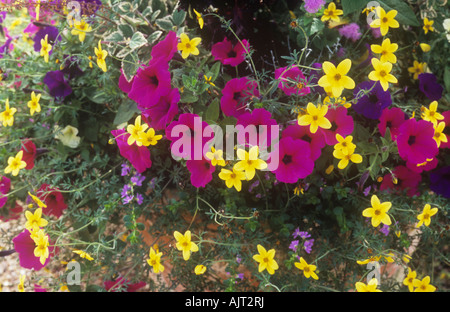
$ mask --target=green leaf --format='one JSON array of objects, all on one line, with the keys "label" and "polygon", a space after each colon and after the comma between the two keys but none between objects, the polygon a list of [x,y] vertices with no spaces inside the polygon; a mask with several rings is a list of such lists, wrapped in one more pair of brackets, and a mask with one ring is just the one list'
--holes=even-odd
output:
[{"label": "green leaf", "polygon": [[134,50],[141,47],[147,43],[147,40],[141,32],[135,32],[132,37],[129,45],[132,50]]},{"label": "green leaf", "polygon": [[127,122],[132,118],[135,113],[139,113],[139,111],[137,107],[137,104],[133,101],[128,101],[123,103],[119,106],[119,107],[113,122],[113,125],[119,125],[123,123]]},{"label": "green leaf", "polygon": [[216,80],[220,72],[221,67],[221,63],[220,62],[216,62],[211,68],[210,70],[212,79],[211,79],[213,83]]},{"label": "green leaf", "polygon": [[131,38],[133,35],[134,31],[132,27],[130,25],[126,24],[122,24],[118,26],[118,27],[120,31],[126,39],[127,38]]},{"label": "green leaf", "polygon": [[182,10],[174,10],[173,15],[172,13],[172,18],[174,25],[179,26],[184,23],[186,16],[186,11]]},{"label": "green leaf", "polygon": [[187,90],[183,90],[185,91],[181,93],[180,100],[181,103],[193,103],[197,101],[198,101],[198,97],[196,96],[191,92]]},{"label": "green leaf", "polygon": [[128,82],[130,82],[136,73],[139,67],[139,61],[137,56],[135,52],[132,52],[125,56],[125,57],[122,61],[122,62],[121,66],[125,77]]},{"label": "green leaf", "polygon": [[150,35],[147,39],[147,40],[149,44],[153,44],[155,42],[159,39],[163,32],[158,30],[156,31],[155,31],[151,34]]},{"label": "green leaf", "polygon": [[219,102],[218,98],[215,98],[209,105],[207,109],[205,114],[205,118],[207,121],[211,121],[216,122],[219,117],[220,108],[219,106]]},{"label": "green leaf", "polygon": [[105,38],[106,41],[119,42],[124,41],[124,37],[122,33],[120,31],[116,31],[112,33]]},{"label": "green leaf", "polygon": [[159,19],[158,18],[155,22],[159,28],[160,27],[162,30],[167,31],[171,31],[173,28],[173,24],[171,20],[170,21],[170,16],[166,16],[166,17]]},{"label": "green leaf", "polygon": [[406,2],[397,0],[378,0],[381,6],[387,12],[391,10],[395,10],[398,12],[395,18],[401,25],[420,26],[420,24],[414,12],[411,8]]},{"label": "green leaf", "polygon": [[446,90],[446,91],[450,93],[450,67],[447,66],[445,69],[444,76],[444,82]]},{"label": "green leaf", "polygon": [[369,1],[367,0],[342,0],[341,2],[344,13],[344,15],[347,15],[354,12],[358,11],[362,11],[365,6],[366,8],[367,3],[369,3]]}]

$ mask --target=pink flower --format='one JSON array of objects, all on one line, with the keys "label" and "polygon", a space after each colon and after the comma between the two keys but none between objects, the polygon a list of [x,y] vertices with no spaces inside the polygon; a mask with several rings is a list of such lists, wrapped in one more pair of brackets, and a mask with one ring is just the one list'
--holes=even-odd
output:
[{"label": "pink flower", "polygon": [[379,129],[381,135],[384,137],[386,132],[386,128],[390,128],[391,138],[394,142],[397,138],[399,131],[399,127],[407,120],[407,116],[400,108],[396,107],[391,108],[385,108],[382,113],[379,119],[378,129]]},{"label": "pink flower", "polygon": [[340,35],[353,41],[354,42],[355,42],[360,39],[361,35],[360,28],[357,23],[350,23],[350,24],[342,26],[342,27],[338,29]]},{"label": "pink flower", "polygon": [[21,215],[23,211],[23,207],[16,201],[14,207],[14,208],[9,209],[6,216],[2,215],[0,215],[0,220],[4,221],[2,222],[7,222],[11,220],[18,220]]},{"label": "pink flower", "polygon": [[228,81],[222,91],[222,95],[220,103],[222,112],[227,116],[237,117],[245,112],[246,107],[248,102],[250,102],[252,97],[259,97],[259,92],[257,89],[257,85],[255,81],[252,81],[246,77],[240,78],[234,78]]},{"label": "pink flower", "polygon": [[275,71],[275,78],[280,80],[278,87],[283,90],[286,95],[290,95],[295,94],[303,96],[310,93],[310,88],[305,86],[307,83],[306,79],[301,70],[298,67],[294,66],[288,69],[287,67],[277,68]]},{"label": "pink flower", "polygon": [[152,58],[149,65],[155,62],[160,62],[167,63],[173,58],[174,54],[178,51],[177,47],[178,43],[178,39],[176,34],[174,31],[170,31],[165,38],[165,39],[156,44],[152,49],[151,54]]},{"label": "pink flower", "polygon": [[159,61],[156,61],[143,68],[139,68],[132,84],[131,90],[129,91],[128,96],[138,104],[138,108],[143,109],[150,107],[157,104],[160,98],[170,92],[171,88],[171,80],[170,73],[168,69],[168,63]]},{"label": "pink flower", "polygon": [[436,141],[433,139],[434,133],[433,123],[423,120],[416,121],[415,119],[407,119],[399,128],[399,133],[397,137],[397,144],[400,157],[404,160],[417,165],[425,162],[429,159],[433,159],[438,153],[438,149]]},{"label": "pink flower", "polygon": [[195,114],[186,113],[180,115],[177,121],[172,121],[166,129],[166,138],[171,141],[170,147],[173,156],[182,158],[188,160],[202,160],[206,151],[204,151],[206,144],[214,138],[214,132],[207,122],[201,120],[202,118]]},{"label": "pink flower", "polygon": [[50,185],[43,183],[37,192],[37,197],[47,205],[47,208],[43,208],[42,213],[48,216],[53,215],[58,218],[60,217],[65,209],[67,209],[67,204],[65,204],[63,194],[56,188],[51,188]]},{"label": "pink flower", "polygon": [[215,166],[213,166],[209,160],[204,158],[201,160],[187,160],[186,163],[187,168],[191,174],[191,181],[192,185],[198,188],[200,187],[204,187],[213,179],[212,175],[215,170]]},{"label": "pink flower", "polygon": [[129,83],[125,76],[122,69],[120,69],[121,73],[120,78],[119,76],[119,81],[118,85],[121,90],[126,93],[128,93],[131,91],[133,82],[134,80],[134,76],[130,82]]},{"label": "pink flower", "polygon": [[323,6],[326,2],[325,0],[305,0],[304,2],[304,6],[305,10],[309,13],[317,13]]},{"label": "pink flower", "polygon": [[119,129],[117,130],[112,130],[111,133],[115,137],[121,156],[127,159],[138,172],[141,173],[151,167],[152,163],[150,156],[150,152],[148,148],[144,146],[137,146],[135,143],[130,146],[127,142],[128,138],[131,135],[123,129]]},{"label": "pink flower", "polygon": [[145,287],[146,283],[145,282],[131,283],[127,280],[123,279],[123,277],[119,277],[114,281],[105,281],[104,284],[106,290],[114,292],[118,290],[120,288],[124,290],[122,291],[129,292],[135,292],[141,288]]},{"label": "pink flower", "polygon": [[36,271],[40,270],[48,264],[50,260],[52,255],[56,252],[55,248],[51,246],[48,247],[49,251],[49,256],[46,260],[44,264],[41,264],[40,259],[34,255],[34,250],[36,245],[33,239],[31,239],[30,232],[26,229],[18,235],[12,240],[14,245],[14,249],[18,252],[19,258],[19,263],[21,267],[28,269],[32,269]]},{"label": "pink flower", "polygon": [[0,176],[0,208],[1,208],[6,204],[8,197],[3,195],[9,193],[10,189],[11,183],[9,178],[5,176]]},{"label": "pink flower", "polygon": [[436,168],[438,164],[438,160],[436,157],[431,160],[432,161],[427,161],[426,163],[418,164],[414,164],[408,161],[406,163],[406,167],[412,171],[416,172],[417,173],[421,173],[424,171],[428,171],[432,170]]},{"label": "pink flower", "polygon": [[325,117],[329,120],[332,125],[330,129],[319,128],[319,130],[324,136],[327,145],[334,145],[338,143],[336,138],[336,134],[339,134],[344,137],[351,134],[354,129],[354,123],[353,118],[349,115],[347,115],[348,111],[346,107],[340,106],[334,109],[331,107],[329,108]]},{"label": "pink flower", "polygon": [[237,66],[245,60],[245,55],[250,47],[247,40],[242,40],[242,44],[239,42],[233,47],[232,43],[225,37],[223,41],[217,43],[212,46],[211,53],[214,57],[216,61],[219,60],[225,65],[229,65],[235,67]]},{"label": "pink flower", "polygon": [[[275,174],[277,181],[288,183],[297,183],[298,179],[303,179],[313,172],[314,166],[314,162],[311,158],[311,151],[308,143],[299,139],[294,139],[291,137],[284,137],[279,142],[279,149],[271,153],[270,162],[271,163],[276,156],[279,159],[278,166],[275,170],[270,170]],[[272,164],[267,164],[271,167]]]},{"label": "pink flower", "polygon": [[[238,116],[236,125],[241,125],[249,131],[239,131],[237,134],[237,139],[240,144],[244,144],[252,146],[257,145],[264,150],[271,146],[272,142],[272,134],[278,135],[278,130],[279,128],[276,120],[271,118],[272,117],[270,112],[263,108],[258,108],[250,112],[246,112],[243,114]],[[272,129],[273,126],[277,126],[277,127]],[[277,130],[275,134],[273,130]]]},{"label": "pink flower", "polygon": [[291,137],[294,139],[299,139],[304,141],[308,143],[310,147],[311,151],[311,159],[314,161],[319,158],[321,154],[322,148],[324,148],[326,144],[324,136],[318,132],[314,133],[314,134],[310,132],[310,126],[299,126],[298,124],[294,124],[288,126],[282,133],[282,138],[287,137]]},{"label": "pink flower", "polygon": [[400,194],[404,191],[407,191],[408,196],[412,196],[419,195],[417,188],[422,178],[420,173],[412,171],[406,167],[401,165],[394,168],[393,173],[397,179],[397,184],[394,184],[391,174],[387,174],[383,177],[383,181],[380,187],[380,191],[393,192]]},{"label": "pink flower", "polygon": [[154,105],[147,108],[142,108],[142,113],[147,120],[151,127],[157,130],[165,129],[168,124],[173,121],[174,117],[179,113],[178,104],[180,100],[180,94],[178,89],[175,88],[170,90],[167,94],[161,96],[158,102]]},{"label": "pink flower", "polygon": [[22,160],[26,162],[27,166],[26,165],[25,169],[30,170],[35,167],[34,166],[34,162],[36,155],[36,146],[31,140],[27,139],[22,142],[22,146],[21,150],[23,151],[23,155]]}]

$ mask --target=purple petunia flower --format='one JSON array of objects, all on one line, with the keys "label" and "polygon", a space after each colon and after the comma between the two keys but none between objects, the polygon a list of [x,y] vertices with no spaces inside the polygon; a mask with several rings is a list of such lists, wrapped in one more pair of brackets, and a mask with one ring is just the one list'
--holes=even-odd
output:
[{"label": "purple petunia flower", "polygon": [[304,6],[305,10],[309,13],[317,13],[323,6],[326,2],[325,0],[305,0],[304,2]]},{"label": "purple petunia flower", "polygon": [[[47,26],[39,29],[36,33],[33,39],[34,43],[34,50],[38,53],[41,49],[41,39],[44,39],[46,35],[48,35],[47,40],[48,38],[48,43],[52,45],[52,47],[54,46],[56,41],[61,41],[61,36],[60,36],[58,28],[53,26]],[[53,51],[53,47],[52,49],[49,53],[49,55],[51,55]]]},{"label": "purple petunia flower", "polygon": [[424,93],[426,97],[432,101],[436,101],[440,99],[442,95],[444,89],[442,85],[441,85],[437,82],[437,78],[434,74],[428,73],[423,73],[418,76],[419,82],[419,89],[420,89],[422,93]]},{"label": "purple petunia flower", "polygon": [[38,271],[40,270],[48,264],[55,251],[55,247],[51,246],[53,244],[50,244],[49,249],[49,256],[43,264],[40,262],[40,258],[34,255],[34,250],[36,246],[35,241],[31,238],[31,234],[26,228],[12,240],[14,244],[14,250],[18,253],[19,261],[20,266],[27,269]]},{"label": "purple petunia flower", "polygon": [[66,54],[65,57],[64,67],[60,70],[65,74],[67,74],[69,80],[74,79],[72,78],[78,77],[84,74],[84,73],[79,66],[79,60],[76,56],[72,56],[68,57]]},{"label": "purple petunia flower", "polygon": [[379,82],[364,81],[356,86],[354,93],[355,98],[361,90],[371,90],[369,93],[359,98],[356,103],[351,107],[359,114],[361,114],[367,118],[372,119],[379,119],[381,116],[383,110],[388,107],[392,104],[392,100],[389,91],[384,91]]},{"label": "purple petunia flower", "polygon": [[48,86],[50,95],[51,95],[56,98],[62,98],[66,97],[72,93],[72,89],[69,84],[67,79],[64,77],[64,73],[62,71],[58,70],[56,71],[48,71],[43,80],[44,83]]},{"label": "purple petunia flower", "polygon": [[383,177],[383,181],[380,186],[380,191],[385,191],[388,193],[392,192],[401,193],[405,191],[407,192],[408,196],[413,197],[411,196],[419,195],[418,186],[422,179],[421,174],[411,170],[407,166],[399,165],[394,168],[392,172],[397,180],[397,184],[393,183],[392,175],[389,173]]},{"label": "purple petunia flower", "polygon": [[441,168],[430,173],[430,189],[434,192],[439,195],[441,195],[446,198],[450,198],[450,166],[446,166],[446,167]]}]

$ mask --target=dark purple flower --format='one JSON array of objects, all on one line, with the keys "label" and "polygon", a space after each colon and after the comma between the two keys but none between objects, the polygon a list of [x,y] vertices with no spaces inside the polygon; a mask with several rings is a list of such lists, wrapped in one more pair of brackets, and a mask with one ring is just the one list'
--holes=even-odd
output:
[{"label": "dark purple flower", "polygon": [[426,97],[432,101],[436,101],[440,99],[442,96],[443,90],[444,90],[443,86],[438,83],[435,75],[430,73],[423,73],[418,76],[419,82],[419,89],[424,93]]},{"label": "dark purple flower", "polygon": [[53,26],[47,26],[39,29],[36,33],[33,39],[34,43],[34,49],[36,52],[40,52],[41,48],[41,39],[44,39],[46,35],[48,35],[47,40],[48,38],[48,43],[52,45],[52,49],[49,53],[49,55],[51,55],[53,51],[53,45],[54,47],[56,41],[61,41],[61,36],[60,36],[58,28],[57,28]]},{"label": "dark purple flower", "polygon": [[65,56],[65,60],[63,69],[60,70],[65,74],[67,74],[68,79],[70,80],[73,78],[81,76],[84,73],[79,66],[79,59],[75,56]]},{"label": "dark purple flower", "polygon": [[71,94],[72,90],[69,84],[68,85],[68,80],[64,77],[64,73],[62,71],[58,70],[56,71],[48,71],[43,80],[44,83],[48,86],[50,95],[51,95],[56,98],[63,98]]},{"label": "dark purple flower", "polygon": [[370,92],[363,96],[358,99],[356,105],[355,103],[352,107],[357,113],[361,114],[367,118],[372,119],[379,119],[381,116],[383,110],[388,107],[392,104],[392,100],[389,91],[384,91],[379,82],[365,81],[359,84],[358,84],[354,91],[355,98],[361,90],[371,90]]},{"label": "dark purple flower", "polygon": [[0,45],[0,58],[3,58],[4,55],[9,53],[12,45],[11,42],[12,42],[12,38],[7,38],[5,42],[1,47]]},{"label": "dark purple flower", "polygon": [[450,198],[450,166],[446,166],[446,167],[441,168],[434,171],[430,173],[430,189],[434,192],[439,195],[441,195],[446,198]]},{"label": "dark purple flower", "polygon": [[2,21],[4,21],[6,17],[6,13],[7,13],[6,11],[2,11],[1,13],[0,11],[0,24],[4,22]]}]

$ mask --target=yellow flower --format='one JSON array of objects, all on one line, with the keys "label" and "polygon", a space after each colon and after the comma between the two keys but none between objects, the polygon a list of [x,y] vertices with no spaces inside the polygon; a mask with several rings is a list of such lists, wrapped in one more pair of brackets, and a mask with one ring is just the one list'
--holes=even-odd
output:
[{"label": "yellow flower", "polygon": [[24,285],[25,279],[25,275],[20,275],[18,287],[17,285],[17,288],[19,292],[24,292],[25,290]]},{"label": "yellow flower", "polygon": [[215,150],[215,148],[213,147],[211,147],[211,152],[207,152],[205,155],[206,158],[210,160],[212,165],[214,166],[218,165],[221,166],[225,166],[225,161],[223,158],[223,151],[221,150]]},{"label": "yellow flower", "polygon": [[331,174],[332,173],[334,169],[334,165],[330,165],[329,168],[328,166],[325,172],[327,175]]},{"label": "yellow flower", "polygon": [[339,134],[337,132],[336,137],[338,143],[334,145],[334,149],[342,151],[343,154],[347,155],[353,153],[356,147],[356,145],[352,143],[353,136],[349,135],[344,138]]},{"label": "yellow flower", "polygon": [[425,43],[420,43],[420,45],[419,45],[422,51],[425,53],[429,52],[431,48],[430,45],[429,45]]},{"label": "yellow flower", "polygon": [[42,218],[42,208],[39,208],[35,210],[34,214],[29,211],[25,211],[25,216],[27,220],[25,224],[25,228],[31,232],[39,230],[39,228],[44,227],[48,225],[48,221]]},{"label": "yellow flower", "polygon": [[141,124],[141,115],[140,115],[136,117],[134,125],[128,125],[127,127],[127,131],[130,135],[127,140],[128,145],[132,145],[135,141],[138,146],[142,146],[141,135],[146,131],[148,127],[148,123]]},{"label": "yellow flower", "polygon": [[202,29],[204,25],[204,20],[201,14],[194,9],[193,10],[196,15],[196,17],[200,27],[200,29]]},{"label": "yellow flower", "polygon": [[195,274],[197,275],[201,275],[205,273],[207,268],[206,267],[206,266],[199,264],[201,265],[197,265],[194,270]]},{"label": "yellow flower", "polygon": [[78,129],[70,125],[67,125],[64,129],[60,130],[61,129],[57,128],[57,132],[55,136],[55,139],[60,140],[62,144],[71,148],[76,148],[80,144],[81,138],[77,135],[79,131]]},{"label": "yellow flower", "polygon": [[425,68],[426,68],[427,64],[426,62],[420,63],[419,62],[415,60],[413,63],[413,66],[408,68],[408,70],[409,72],[414,74],[413,77],[414,81],[418,79],[418,75],[425,72]]},{"label": "yellow flower", "polygon": [[34,256],[40,258],[40,262],[43,266],[44,265],[46,260],[49,256],[49,252],[48,248],[49,244],[48,237],[41,228],[37,232],[33,232],[32,236],[31,236],[35,243]]},{"label": "yellow flower", "polygon": [[416,279],[413,281],[413,285],[415,288],[414,292],[434,292],[436,289],[436,287],[430,284],[430,278],[428,275],[421,280]]},{"label": "yellow flower", "polygon": [[84,20],[80,20],[82,21],[75,22],[74,25],[74,29],[71,30],[71,34],[74,35],[78,35],[80,42],[84,42],[86,35],[86,33],[92,31],[92,29],[90,25]]},{"label": "yellow flower", "polygon": [[375,10],[375,7],[371,6],[373,7],[363,9],[362,12],[363,15],[365,13],[367,17],[369,14],[369,13]]},{"label": "yellow flower", "polygon": [[104,50],[102,50],[101,44],[101,40],[99,40],[98,43],[98,49],[96,46],[94,49],[95,54],[97,58],[97,64],[105,73],[107,70],[107,68],[105,60],[108,54],[108,52]]},{"label": "yellow flower", "polygon": [[253,259],[259,263],[258,271],[261,272],[267,269],[268,273],[272,275],[274,274],[275,270],[277,270],[279,267],[277,263],[274,259],[275,253],[275,249],[270,249],[268,252],[262,245],[258,244],[257,247],[259,254],[253,255]]},{"label": "yellow flower", "polygon": [[190,54],[194,55],[198,55],[199,53],[197,46],[201,41],[201,38],[197,37],[196,37],[191,40],[189,38],[185,33],[181,33],[180,38],[181,42],[177,44],[177,49],[182,51],[182,56],[185,60]]},{"label": "yellow flower", "polygon": [[351,67],[352,63],[350,59],[345,59],[339,63],[337,67],[330,62],[326,61],[323,64],[323,69],[325,73],[318,81],[319,86],[326,88],[331,88],[331,90],[333,97],[338,98],[342,93],[344,89],[355,89],[355,82],[351,78],[345,75],[349,72]]},{"label": "yellow flower", "polygon": [[412,257],[407,254],[404,254],[402,257],[402,261],[406,263],[409,263],[412,258]]},{"label": "yellow flower", "polygon": [[370,217],[371,219],[371,223],[373,227],[376,227],[381,223],[388,225],[392,224],[391,223],[391,220],[387,212],[391,208],[392,204],[391,202],[385,202],[381,203],[379,199],[376,195],[372,195],[371,200],[371,207],[365,209],[361,214],[365,217]]},{"label": "yellow flower", "polygon": [[423,107],[422,106],[422,111],[421,118],[424,120],[432,122],[435,127],[439,121],[444,119],[444,116],[437,112],[438,106],[438,101],[434,101],[430,103],[429,108]]},{"label": "yellow flower", "polygon": [[343,15],[343,10],[337,9],[336,10],[336,6],[334,2],[331,2],[328,6],[324,11],[322,18],[321,16],[321,21],[326,21],[331,20],[337,22],[341,21],[340,20],[339,15]]},{"label": "yellow flower", "polygon": [[219,178],[225,181],[226,185],[228,188],[235,187],[235,189],[239,192],[240,192],[242,187],[242,183],[241,181],[246,179],[246,175],[243,171],[239,171],[234,168],[233,167],[233,171],[226,169],[222,168],[220,173],[218,174]]},{"label": "yellow flower", "polygon": [[357,292],[382,292],[381,290],[377,289],[378,284],[378,280],[376,278],[372,278],[367,284],[367,285],[361,282],[357,282],[355,285]]},{"label": "yellow flower", "polygon": [[31,94],[31,99],[32,100],[28,101],[27,105],[30,109],[30,114],[32,117],[35,112],[39,112],[41,111],[41,107],[39,103],[40,97],[41,99],[41,94],[38,94],[37,97],[34,91]]},{"label": "yellow flower", "polygon": [[5,111],[1,112],[0,115],[0,120],[3,124],[4,127],[8,126],[12,126],[14,122],[14,115],[17,111],[17,109],[15,108],[10,108],[9,103],[9,99],[6,99],[5,104]]},{"label": "yellow flower", "polygon": [[49,54],[52,49],[52,44],[51,46],[48,42],[48,35],[45,35],[44,39],[41,39],[41,45],[40,56],[43,56],[46,63],[48,63],[49,55]]},{"label": "yellow flower", "polygon": [[212,76],[206,77],[208,76],[204,75],[205,83],[206,83],[212,86],[216,86],[215,85],[212,81],[211,83]]},{"label": "yellow flower", "polygon": [[423,23],[424,21],[424,24],[423,29],[425,34],[429,33],[427,32],[430,31],[434,31],[434,29],[432,25],[433,25],[434,21],[432,20],[427,20],[429,19],[425,17]]},{"label": "yellow flower", "polygon": [[356,260],[357,264],[362,265],[367,264],[371,262],[378,262],[381,258],[381,256],[377,255],[379,256],[374,256],[364,260]]},{"label": "yellow flower", "polygon": [[433,129],[435,130],[433,138],[436,142],[438,147],[440,147],[441,142],[445,142],[444,143],[448,142],[447,135],[444,133],[443,132],[446,125],[445,122],[441,122]]},{"label": "yellow flower", "polygon": [[398,83],[397,78],[393,76],[390,72],[392,69],[392,63],[388,62],[382,62],[376,58],[372,58],[371,62],[373,66],[374,70],[369,73],[368,78],[373,81],[379,81],[384,91],[388,90],[389,85],[389,81],[391,83]]},{"label": "yellow flower", "polygon": [[354,163],[361,163],[363,159],[361,155],[357,154],[354,153],[354,148],[353,150],[349,149],[349,154],[344,154],[342,150],[337,150],[336,148],[333,152],[333,156],[338,159],[340,160],[338,164],[338,168],[342,170],[343,169],[347,167],[350,161]]},{"label": "yellow flower", "polygon": [[301,126],[310,126],[310,133],[316,133],[319,127],[325,129],[330,129],[332,125],[328,119],[325,116],[328,110],[328,106],[319,104],[317,108],[313,103],[308,103],[305,114],[299,115],[298,120],[298,124]]},{"label": "yellow flower", "polygon": [[164,271],[164,267],[161,263],[161,260],[162,252],[156,252],[151,246],[149,254],[149,259],[146,260],[149,265],[153,267],[153,270],[155,274],[157,274]]},{"label": "yellow flower", "polygon": [[47,205],[40,200],[37,196],[33,195],[29,192],[28,193],[29,195],[32,199],[38,206],[40,208],[47,208]]},{"label": "yellow flower", "polygon": [[15,157],[9,157],[8,160],[8,165],[3,172],[7,173],[5,174],[12,173],[13,176],[17,176],[20,170],[25,168],[27,164],[26,163],[26,162],[22,160],[23,154],[23,150],[22,150],[17,153]]},{"label": "yellow flower", "polygon": [[237,149],[237,156],[240,161],[235,164],[233,169],[235,169],[238,171],[244,171],[247,180],[252,180],[255,175],[255,169],[262,170],[267,168],[267,164],[264,160],[258,159],[259,150],[258,146],[253,146],[248,152],[243,149]]},{"label": "yellow flower", "polygon": [[139,135],[139,140],[137,141],[138,147],[139,145],[138,143],[141,143],[143,146],[156,145],[159,139],[160,140],[162,137],[162,135],[155,135],[155,131],[153,128],[149,128],[147,132],[141,132]]},{"label": "yellow flower", "polygon": [[294,264],[298,269],[302,270],[305,277],[308,278],[312,277],[313,279],[318,280],[318,276],[317,275],[314,271],[316,270],[316,266],[315,265],[311,265],[306,262],[303,257],[300,257],[300,262],[295,262]]},{"label": "yellow flower", "polygon": [[409,291],[412,292],[413,292],[414,288],[413,283],[416,278],[417,274],[416,271],[412,271],[408,266],[408,273],[404,280],[403,281],[403,285],[408,286]]},{"label": "yellow flower", "polygon": [[430,208],[432,207],[428,204],[425,204],[425,205],[421,214],[418,215],[417,218],[419,221],[416,227],[419,227],[423,225],[421,224],[425,224],[425,226],[429,226],[431,221],[431,216],[435,215],[438,211],[438,208]]},{"label": "yellow flower", "polygon": [[378,18],[371,22],[370,27],[375,28],[380,28],[381,36],[385,36],[390,28],[397,28],[399,27],[399,23],[395,20],[395,16],[396,16],[398,12],[396,10],[392,10],[386,13],[384,9],[380,6],[379,6],[377,7],[376,8],[376,14]]},{"label": "yellow flower", "polygon": [[198,245],[191,241],[191,233],[188,229],[188,231],[186,231],[184,235],[177,231],[174,232],[174,236],[177,241],[176,246],[178,250],[182,251],[184,260],[186,261],[190,259],[191,252],[196,252],[199,250]]},{"label": "yellow flower", "polygon": [[73,253],[74,253],[78,254],[81,258],[88,259],[86,260],[90,261],[94,260],[92,256],[84,251],[82,250],[75,249],[74,251],[73,249]]},{"label": "yellow flower", "polygon": [[388,62],[393,63],[393,64],[397,62],[397,58],[393,52],[397,51],[399,45],[395,43],[391,43],[390,39],[388,38],[384,40],[383,41],[381,45],[372,44],[371,47],[372,52],[377,54],[381,54],[380,61],[383,62]]}]

